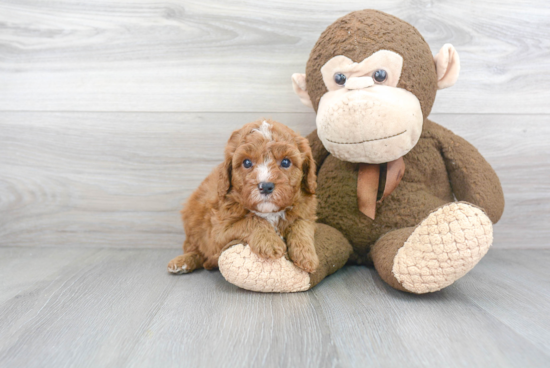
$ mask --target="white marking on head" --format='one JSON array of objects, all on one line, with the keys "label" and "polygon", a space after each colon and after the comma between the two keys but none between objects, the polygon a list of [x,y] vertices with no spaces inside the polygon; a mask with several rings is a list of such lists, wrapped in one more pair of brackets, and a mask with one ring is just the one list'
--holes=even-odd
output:
[{"label": "white marking on head", "polygon": [[264,120],[258,129],[254,129],[251,131],[256,132],[257,132],[263,135],[266,139],[270,140],[274,139],[272,137],[271,126],[268,122]]},{"label": "white marking on head", "polygon": [[255,170],[257,170],[257,178],[258,182],[268,182],[271,176],[271,172],[269,168],[269,165],[271,161],[271,159],[267,159],[261,164],[257,165]]}]

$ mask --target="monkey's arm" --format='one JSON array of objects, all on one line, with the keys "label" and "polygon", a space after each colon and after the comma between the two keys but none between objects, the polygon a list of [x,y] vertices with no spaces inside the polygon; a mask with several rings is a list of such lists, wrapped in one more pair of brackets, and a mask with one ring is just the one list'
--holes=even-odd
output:
[{"label": "monkey's arm", "polygon": [[317,172],[318,173],[321,166],[324,161],[329,154],[328,152],[319,138],[317,133],[317,129],[316,129],[306,137],[308,140],[311,147],[313,158],[316,164]]},{"label": "monkey's arm", "polygon": [[439,126],[438,136],[447,171],[450,179],[452,189],[457,200],[462,201],[466,201],[483,208],[493,223],[495,223],[501,218],[504,208],[504,197],[499,178],[493,169],[476,148],[464,139],[448,130]]}]

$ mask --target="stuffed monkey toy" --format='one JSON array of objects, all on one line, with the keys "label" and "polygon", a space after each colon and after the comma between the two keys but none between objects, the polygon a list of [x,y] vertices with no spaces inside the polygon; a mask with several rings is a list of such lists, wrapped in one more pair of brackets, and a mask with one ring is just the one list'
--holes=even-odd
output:
[{"label": "stuffed monkey toy", "polygon": [[438,89],[450,87],[457,81],[460,67],[459,57],[452,45],[445,44],[434,58],[424,38],[413,26],[393,16],[374,10],[364,10],[351,13],[337,20],[323,32],[311,52],[304,74],[293,74],[292,79],[294,89],[302,102],[315,110],[317,129],[308,136],[317,166],[318,223],[314,243],[321,264],[314,273],[309,274],[297,268],[285,257],[272,261],[261,259],[245,244],[238,244],[225,250],[219,258],[220,271],[229,282],[249,290],[269,292],[288,292],[308,290],[346,264],[373,265],[382,279],[395,289],[418,294],[437,291],[450,285],[471,270],[487,252],[492,243],[492,224],[500,220],[504,207],[503,192],[497,175],[480,153],[467,141],[428,119]]}]

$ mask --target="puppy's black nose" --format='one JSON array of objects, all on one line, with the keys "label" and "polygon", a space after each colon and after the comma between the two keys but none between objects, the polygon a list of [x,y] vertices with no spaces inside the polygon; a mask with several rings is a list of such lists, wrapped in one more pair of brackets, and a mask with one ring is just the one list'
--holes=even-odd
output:
[{"label": "puppy's black nose", "polygon": [[260,191],[260,193],[265,194],[269,194],[273,192],[275,185],[274,183],[270,182],[262,182],[258,184],[258,187]]}]

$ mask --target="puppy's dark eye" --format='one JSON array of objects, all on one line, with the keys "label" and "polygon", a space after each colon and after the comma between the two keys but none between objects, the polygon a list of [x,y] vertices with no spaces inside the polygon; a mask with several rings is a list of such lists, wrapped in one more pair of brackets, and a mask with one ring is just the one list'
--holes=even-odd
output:
[{"label": "puppy's dark eye", "polygon": [[344,85],[347,79],[345,75],[341,73],[336,73],[334,76],[334,81],[339,85]]},{"label": "puppy's dark eye", "polygon": [[284,158],[281,162],[281,166],[284,168],[287,168],[291,166],[291,162],[288,158]]},{"label": "puppy's dark eye", "polygon": [[243,166],[244,168],[248,168],[252,167],[252,163],[251,160],[247,159],[246,158],[243,162]]},{"label": "puppy's dark eye", "polygon": [[373,75],[373,78],[376,82],[380,83],[384,82],[387,78],[387,74],[385,70],[380,69],[380,70],[375,71]]}]

